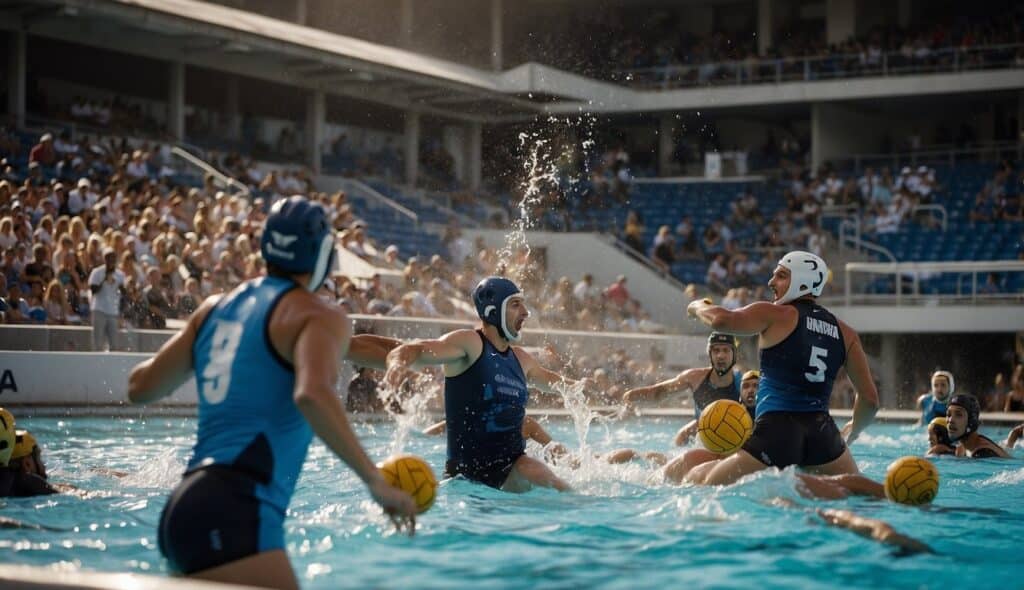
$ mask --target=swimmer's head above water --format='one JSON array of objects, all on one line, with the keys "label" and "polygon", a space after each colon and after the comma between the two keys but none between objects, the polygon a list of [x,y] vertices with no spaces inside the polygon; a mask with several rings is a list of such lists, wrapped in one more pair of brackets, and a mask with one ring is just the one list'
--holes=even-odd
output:
[{"label": "swimmer's head above water", "polygon": [[261,253],[269,269],[288,274],[309,274],[310,278],[304,286],[310,292],[316,292],[324,282],[333,265],[334,249],[334,235],[325,210],[320,204],[298,195],[275,202],[268,215],[261,239]]},{"label": "swimmer's head above water", "polygon": [[8,466],[16,444],[16,436],[14,418],[7,410],[0,408],[0,467],[4,467]]},{"label": "swimmer's head above water", "polygon": [[948,420],[944,417],[936,417],[929,423],[928,428],[929,444],[933,447],[937,445],[953,446],[953,442],[950,438],[948,428]]},{"label": "swimmer's head above water", "polygon": [[955,391],[955,381],[951,372],[943,370],[936,370],[931,377],[931,393],[938,402],[946,403]]},{"label": "swimmer's head above water", "polygon": [[521,340],[523,324],[530,314],[525,302],[522,292],[514,282],[504,277],[493,276],[482,279],[472,292],[472,298],[480,319],[498,329],[499,334],[509,341],[515,343]]},{"label": "swimmer's head above water", "polygon": [[713,369],[719,376],[723,376],[729,372],[735,364],[738,350],[738,343],[735,337],[728,334],[717,332],[713,332],[708,336],[707,348],[707,352]]},{"label": "swimmer's head above water", "polygon": [[973,395],[965,394],[959,394],[952,397],[948,402],[947,415],[947,426],[950,438],[955,441],[965,437],[972,433],[977,432],[980,425],[980,403]]},{"label": "swimmer's head above water", "polygon": [[809,295],[816,297],[821,296],[829,276],[829,270],[824,260],[813,253],[802,251],[793,251],[786,254],[780,259],[769,283],[769,287],[776,298],[775,303],[784,304],[804,296]]},{"label": "swimmer's head above water", "polygon": [[15,443],[11,457],[10,462],[11,467],[15,468],[22,472],[34,474],[46,479],[47,477],[46,469],[41,456],[41,451],[35,438],[28,430],[17,430],[16,435]]},{"label": "swimmer's head above water", "polygon": [[740,400],[743,404],[749,407],[753,407],[756,403],[756,397],[760,375],[759,370],[750,370],[743,374],[741,381]]}]

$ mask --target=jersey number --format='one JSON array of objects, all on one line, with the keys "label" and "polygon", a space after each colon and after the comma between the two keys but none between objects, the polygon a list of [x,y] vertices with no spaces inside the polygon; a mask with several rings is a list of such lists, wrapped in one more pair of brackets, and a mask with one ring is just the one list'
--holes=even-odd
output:
[{"label": "jersey number", "polygon": [[231,368],[242,336],[243,324],[239,322],[223,321],[218,321],[212,338],[208,363],[202,373],[203,385],[200,390],[206,402],[210,404],[219,404],[224,400],[228,392],[231,376]]},{"label": "jersey number", "polygon": [[824,382],[827,366],[824,360],[827,356],[828,351],[822,348],[812,346],[810,357],[808,363],[809,367],[815,369],[814,373],[809,372],[805,372],[805,376],[808,381],[816,383]]}]

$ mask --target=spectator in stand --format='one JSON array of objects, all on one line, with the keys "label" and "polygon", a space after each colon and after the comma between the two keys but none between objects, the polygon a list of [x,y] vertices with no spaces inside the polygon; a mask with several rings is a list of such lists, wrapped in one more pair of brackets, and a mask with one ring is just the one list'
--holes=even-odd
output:
[{"label": "spectator in stand", "polygon": [[116,269],[116,252],[114,248],[107,246],[102,252],[104,264],[93,269],[89,277],[88,283],[93,296],[91,309],[92,323],[92,342],[94,351],[114,350],[116,345],[116,335],[118,330],[121,299],[124,289],[126,279],[123,273]]},{"label": "spectator in stand", "polygon": [[29,162],[38,164],[49,167],[54,165],[57,160],[57,155],[53,145],[53,136],[49,133],[44,133],[40,138],[39,142],[31,149],[29,156]]},{"label": "spectator in stand", "polygon": [[726,257],[723,253],[718,253],[709,266],[706,276],[706,282],[709,288],[715,293],[720,295],[726,293],[728,289],[728,282],[729,272],[727,267]]},{"label": "spectator in stand", "polygon": [[673,263],[675,262],[674,253],[674,244],[673,239],[670,233],[670,227],[667,225],[662,225],[659,229],[657,234],[654,239],[652,251],[652,261],[664,272],[669,272]]},{"label": "spectator in stand", "polygon": [[1024,364],[1018,363],[1014,368],[1010,382],[1010,388],[1006,395],[1002,410],[1005,412],[1024,412]]},{"label": "spectator in stand", "polygon": [[612,303],[615,308],[620,309],[624,308],[632,299],[626,286],[627,278],[623,275],[619,275],[614,283],[607,288],[604,292],[605,297]]},{"label": "spectator in stand", "polygon": [[592,274],[588,273],[584,273],[580,281],[574,286],[573,293],[581,309],[584,307],[589,306],[599,298],[601,294],[599,290],[594,283]]},{"label": "spectator in stand", "polygon": [[623,240],[629,247],[638,252],[643,252],[644,248],[642,238],[644,228],[641,220],[638,214],[634,211],[630,211],[627,216],[623,232]]},{"label": "spectator in stand", "polygon": [[53,280],[47,287],[43,302],[48,324],[78,324],[80,319],[71,308],[66,297],[66,292],[58,280]]},{"label": "spectator in stand", "polygon": [[690,216],[684,216],[675,229],[676,237],[676,242],[678,246],[678,258],[691,259],[700,258],[701,253],[695,230]]}]

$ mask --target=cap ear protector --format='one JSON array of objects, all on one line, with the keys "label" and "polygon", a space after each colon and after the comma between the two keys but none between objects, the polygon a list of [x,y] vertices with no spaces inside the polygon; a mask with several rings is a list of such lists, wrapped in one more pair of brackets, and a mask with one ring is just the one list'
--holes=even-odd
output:
[{"label": "cap ear protector", "polygon": [[823,259],[813,253],[802,251],[792,251],[783,256],[779,261],[778,265],[790,270],[790,283],[788,289],[776,302],[781,303],[787,303],[802,296],[809,295],[817,297],[821,295],[829,277],[829,270]]},{"label": "cap ear protector", "polygon": [[38,445],[34,436],[28,430],[17,430],[14,448],[11,456],[11,460],[21,459],[21,458],[32,455],[38,449]]},{"label": "cap ear protector", "polygon": [[[941,402],[948,400],[955,392],[955,383],[954,378],[951,372],[943,370],[936,370],[931,377],[931,380],[933,380],[937,377],[945,377],[949,385],[949,390],[945,400],[938,400]],[[934,396],[934,390],[933,393]]]},{"label": "cap ear protector", "polygon": [[739,343],[735,337],[731,335],[719,332],[713,332],[708,336],[707,349],[709,360],[711,360],[711,349],[714,344],[728,344],[732,349],[732,359],[727,368],[721,371],[714,367],[714,364],[712,360],[712,368],[719,377],[723,376],[730,372],[737,361],[738,347]]},{"label": "cap ear protector", "polygon": [[510,342],[517,343],[523,338],[521,333],[512,334],[507,325],[507,309],[510,299],[514,296],[522,296],[521,289],[512,281],[503,277],[492,276],[484,279],[474,288],[472,296],[478,315],[484,322],[497,328],[502,336]]},{"label": "cap ear protector", "polygon": [[980,413],[981,411],[980,404],[975,396],[967,394],[959,394],[952,397],[947,404],[947,407],[958,406],[964,409],[967,414],[967,425],[965,431],[958,439],[962,438],[972,433],[977,431],[980,425]]}]

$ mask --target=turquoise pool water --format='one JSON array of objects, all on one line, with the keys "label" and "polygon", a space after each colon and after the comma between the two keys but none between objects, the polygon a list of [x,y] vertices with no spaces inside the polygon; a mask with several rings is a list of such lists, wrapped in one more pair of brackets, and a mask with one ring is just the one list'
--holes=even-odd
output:
[{"label": "turquoise pool water", "polygon": [[[313,445],[286,523],[288,550],[304,588],[658,588],[662,587],[769,588],[1020,588],[1024,565],[1024,451],[1016,448],[1013,461],[937,459],[943,482],[932,509],[921,509],[862,499],[827,502],[804,500],[795,492],[792,473],[767,473],[726,489],[691,489],[651,483],[653,470],[640,463],[613,467],[599,463],[577,470],[558,469],[578,490],[568,495],[542,490],[515,496],[458,480],[443,484],[433,509],[421,517],[416,537],[396,536],[349,471],[319,444]],[[58,568],[157,573],[167,571],[154,543],[156,524],[169,489],[178,481],[194,435],[193,418],[28,418],[18,423],[32,429],[43,444],[51,480],[79,486],[86,494],[0,500],[1,516],[61,529],[57,531],[0,530],[0,547],[6,561]],[[866,516],[885,519],[901,531],[928,542],[936,554],[897,558],[891,549],[821,523],[812,509],[826,506],[848,508]],[[875,425],[853,448],[867,475],[880,479],[893,457],[925,452],[925,435],[908,426]],[[665,451],[678,419],[639,418],[592,426],[587,442],[596,452],[624,446]],[[397,429],[391,423],[357,424],[357,430],[375,459],[391,452]],[[423,456],[439,471],[444,461],[444,439],[412,434],[404,449]],[[544,423],[554,436],[574,447],[578,445],[572,421],[554,419]],[[768,503],[777,496],[794,500],[797,506],[785,508]],[[1006,429],[986,429],[992,438],[1005,438]],[[109,474],[107,470],[124,471],[123,479]]]}]

